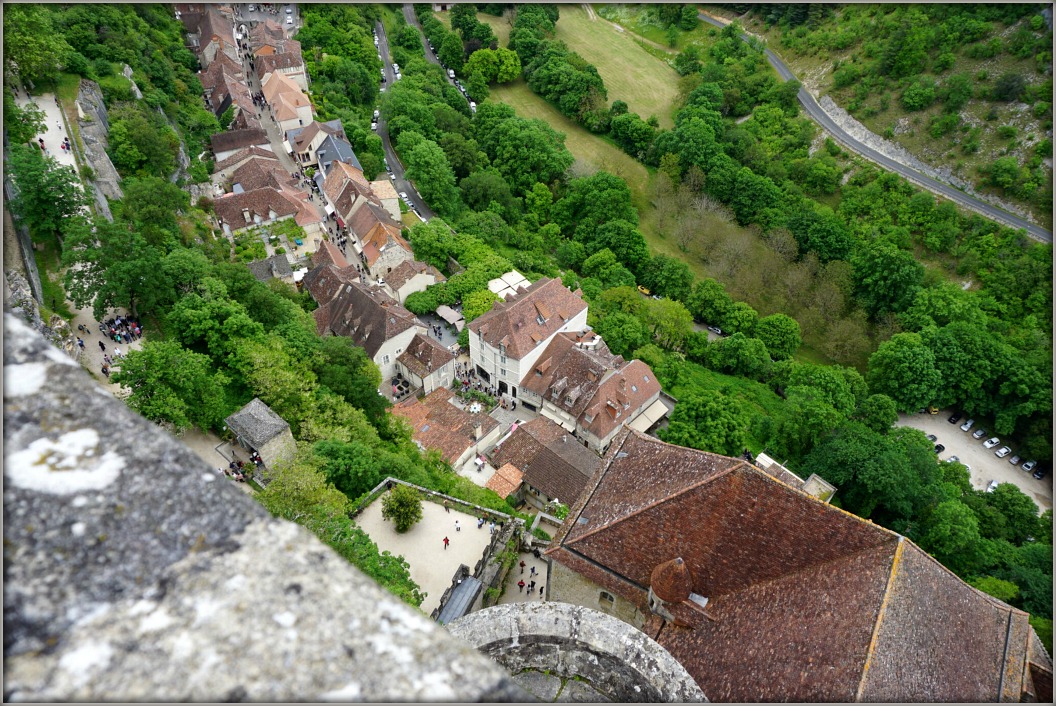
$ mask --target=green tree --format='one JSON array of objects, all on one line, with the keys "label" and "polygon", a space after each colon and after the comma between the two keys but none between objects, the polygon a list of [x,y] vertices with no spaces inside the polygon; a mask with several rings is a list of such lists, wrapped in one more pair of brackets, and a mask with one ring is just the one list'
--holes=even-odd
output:
[{"label": "green tree", "polygon": [[855,413],[854,418],[873,431],[880,433],[886,433],[898,419],[898,411],[894,400],[883,394],[873,394],[864,400],[859,406]]},{"label": "green tree", "polygon": [[854,287],[855,294],[868,314],[874,319],[887,312],[900,313],[911,305],[924,279],[924,268],[911,253],[900,250],[891,243],[881,242],[862,247],[852,260]]},{"label": "green tree", "polygon": [[125,400],[128,406],[146,418],[156,422],[169,422],[177,432],[193,426],[205,432],[220,424],[229,411],[224,389],[229,379],[221,372],[214,372],[209,357],[186,350],[176,340],[146,341],[141,350],[130,349],[116,371],[111,377],[111,381],[127,389]]},{"label": "green tree", "polygon": [[499,59],[496,52],[490,49],[479,49],[470,55],[464,66],[464,71],[467,76],[472,76],[479,73],[486,83],[495,83],[498,75],[499,67]]},{"label": "green tree", "polygon": [[935,368],[935,356],[924,344],[919,333],[900,333],[881,344],[876,352],[869,358],[867,379],[871,391],[886,395],[895,401],[899,411],[910,412],[933,403],[942,381],[941,373]]},{"label": "green tree", "polygon": [[[682,260],[661,254],[649,258],[648,251],[644,249],[644,238],[642,238],[643,250],[628,263],[629,268],[637,264],[641,282],[655,294],[684,302],[690,298],[694,279],[688,265]],[[608,224],[600,230],[599,234],[610,225]]]},{"label": "green tree", "polygon": [[669,426],[659,432],[661,439],[667,442],[730,456],[738,456],[746,447],[749,418],[741,402],[720,393],[706,395],[687,395],[680,399],[671,415]]},{"label": "green tree", "polygon": [[724,331],[734,333],[742,333],[747,336],[753,336],[758,319],[758,313],[748,304],[744,302],[733,302],[727,309],[719,323]]},{"label": "green tree", "polygon": [[149,244],[165,249],[172,246],[179,235],[179,226],[178,217],[190,207],[190,198],[187,192],[168,180],[152,176],[146,176],[139,178],[127,178],[122,183],[124,197],[120,203],[120,211],[123,218],[134,225]]},{"label": "green tree", "polygon": [[613,311],[598,320],[594,326],[595,331],[601,336],[614,354],[630,358],[633,351],[645,344],[649,341],[650,333],[647,327],[635,316],[619,311]]},{"label": "green tree", "polygon": [[963,574],[972,569],[978,560],[981,543],[978,521],[974,513],[960,500],[949,500],[939,504],[930,515],[927,529],[920,538],[920,545],[942,563],[956,573]]},{"label": "green tree", "polygon": [[1019,596],[1019,587],[1014,583],[989,576],[983,576],[970,580],[968,583],[974,587],[1006,603],[1014,604]]},{"label": "green tree", "polygon": [[44,132],[45,124],[44,125],[45,116],[44,111],[39,109],[35,103],[30,103],[21,109],[17,104],[14,95],[9,87],[4,86],[4,128],[7,132],[10,143],[14,145],[22,143],[35,141],[36,137]]},{"label": "green tree", "polygon": [[520,76],[522,68],[520,58],[514,51],[504,48],[495,49],[498,64],[495,81],[499,84],[504,84],[509,83],[515,80]]},{"label": "green tree", "polygon": [[398,484],[382,498],[382,514],[384,519],[393,521],[396,533],[405,533],[422,518],[423,514],[421,498],[416,490],[410,487]]},{"label": "green tree", "polygon": [[377,449],[359,441],[343,442],[325,440],[314,443],[313,450],[322,462],[321,467],[328,481],[349,498],[357,498],[373,489],[388,475],[376,453]]},{"label": "green tree", "polygon": [[720,283],[713,279],[706,277],[696,283],[686,303],[693,316],[703,322],[718,325],[725,320],[727,313],[733,305],[733,301]]},{"label": "green tree", "polygon": [[377,366],[367,355],[363,348],[356,346],[351,339],[341,336],[329,336],[316,339],[317,348],[321,355],[313,366],[319,385],[339,396],[363,412],[374,426],[380,429],[386,427],[385,416],[388,405],[387,398],[377,394],[381,381],[381,373]]},{"label": "green tree", "polygon": [[779,313],[759,319],[754,330],[754,336],[764,343],[772,358],[776,360],[784,360],[792,357],[798,349],[802,341],[798,322],[785,314]]},{"label": "green tree", "polygon": [[480,289],[463,296],[463,314],[467,323],[491,310],[493,303],[499,299],[496,294],[487,289]]},{"label": "green tree", "polygon": [[235,116],[234,108],[234,104],[231,104],[222,114],[219,119],[220,126],[224,131],[228,130]]},{"label": "green tree", "polygon": [[770,366],[770,356],[764,343],[756,338],[749,338],[739,332],[728,337],[717,340],[707,347],[706,363],[710,368],[726,373],[747,377],[753,379],[761,379]]},{"label": "green tree", "polygon": [[457,75],[462,75],[462,70],[464,63],[464,52],[463,43],[455,33],[447,33],[439,48],[438,57],[443,64],[455,71]]},{"label": "green tree", "polygon": [[427,140],[415,146],[406,156],[407,177],[414,182],[423,198],[442,216],[451,217],[457,214],[460,207],[460,195],[455,183],[454,174],[442,149],[433,141]]},{"label": "green tree", "polygon": [[15,197],[10,204],[11,210],[28,226],[33,237],[39,242],[52,241],[58,243],[58,239],[71,227],[71,222],[77,219],[79,212],[88,204],[76,174],[68,167],[59,166],[54,158],[42,155],[39,148],[19,144],[11,146],[6,166],[15,186]]},{"label": "green tree", "polygon": [[62,259],[63,265],[67,268],[64,281],[69,297],[79,307],[93,306],[94,317],[102,319],[111,308],[125,308],[137,315],[154,312],[161,297],[172,290],[164,271],[157,266],[162,259],[162,251],[146,242],[142,236],[123,222],[111,222],[98,217],[93,224],[76,218],[65,241]]},{"label": "green tree", "polygon": [[670,350],[680,350],[692,328],[693,319],[686,307],[680,302],[668,299],[646,301],[642,316],[643,323],[650,329],[654,340],[661,346]]},{"label": "green tree", "polygon": [[64,39],[63,34],[53,26],[51,8],[30,4],[13,4],[5,9],[3,37],[5,50],[4,55],[5,72],[19,75],[23,82],[46,82],[57,78],[62,65],[62,57],[70,53],[71,49]]}]

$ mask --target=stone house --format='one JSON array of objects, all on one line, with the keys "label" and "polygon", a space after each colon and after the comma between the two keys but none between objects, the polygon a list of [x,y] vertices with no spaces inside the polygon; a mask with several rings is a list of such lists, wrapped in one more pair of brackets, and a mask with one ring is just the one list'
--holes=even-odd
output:
[{"label": "stone house", "polygon": [[297,163],[303,167],[318,166],[317,150],[329,135],[345,141],[345,133],[341,121],[336,119],[325,123],[313,120],[302,128],[289,129],[286,133],[286,140],[289,144],[291,154]]},{"label": "stone house", "polygon": [[[686,668],[709,700],[716,702],[980,702],[1032,700],[1039,690],[1051,695],[1051,661],[1037,670],[1031,660],[1038,642],[1026,614],[970,586],[901,535],[826,504],[770,476],[745,461],[668,444],[628,428],[619,434],[545,554],[551,564],[547,588],[550,599],[605,611],[650,635]],[[1039,674],[1049,686],[1032,681]]]},{"label": "stone house", "polygon": [[490,452],[490,461],[495,467],[510,465],[521,473],[522,484],[512,494],[541,510],[549,503],[554,500],[572,507],[593,475],[600,467],[602,458],[571,437],[567,430],[545,417],[539,417],[518,426]]},{"label": "stone house", "polygon": [[302,278],[302,285],[320,305],[326,304],[333,300],[346,284],[360,281],[359,274],[355,267],[349,264],[342,253],[333,243],[323,240],[320,245],[320,249],[312,256],[313,266]]},{"label": "stone house", "polygon": [[302,127],[312,122],[314,118],[314,112],[310,101],[298,83],[281,72],[273,72],[265,77],[261,82],[262,92],[267,103],[271,108],[274,117],[280,129],[284,132]]},{"label": "stone house", "polygon": [[270,45],[270,51],[264,52],[254,56],[252,60],[252,66],[258,78],[262,82],[270,76],[278,74],[283,76],[293,82],[302,90],[307,91],[309,84],[301,50],[300,43],[292,38]]},{"label": "stone house", "polygon": [[652,416],[644,416],[644,432],[668,412],[667,408],[660,400],[661,387],[650,367],[640,360],[627,361],[611,353],[600,336],[592,332],[573,333],[565,332],[556,335],[521,381],[521,402],[561,425],[597,453],[603,453],[623,424],[633,425],[655,406]]},{"label": "stone house", "polygon": [[526,373],[532,369],[541,354],[557,334],[566,331],[582,331],[586,325],[587,305],[578,289],[575,293],[568,290],[559,279],[542,278],[529,287],[508,296],[505,302],[495,302],[491,310],[469,323],[470,356],[477,374],[482,380],[494,386],[499,392],[517,398],[519,386]]},{"label": "stone house", "polygon": [[274,160],[278,164],[277,158],[269,146],[261,146],[255,145],[235,151],[222,161],[216,162],[213,174],[214,182],[221,183],[229,179],[238,168],[255,158]]},{"label": "stone house", "polygon": [[257,451],[265,465],[270,468],[277,463],[292,460],[296,452],[296,446],[288,423],[280,417],[258,398],[254,399],[237,412],[226,418],[225,422],[239,444],[245,448]]},{"label": "stone house", "polygon": [[386,286],[396,299],[403,303],[411,293],[423,291],[429,286],[447,280],[434,266],[415,260],[405,260],[395,267],[385,277]]},{"label": "stone house", "polygon": [[[229,12],[221,12],[216,5],[204,4],[204,11],[197,13],[189,13],[181,17],[187,30],[187,37],[192,49],[197,53],[201,66],[208,67],[216,58],[218,54],[224,54],[230,59],[238,61],[239,57],[234,24]],[[189,26],[195,19],[196,23],[193,28]]]},{"label": "stone house", "polygon": [[429,335],[419,333],[414,336],[406,350],[396,358],[395,370],[408,379],[413,387],[421,390],[427,395],[439,388],[451,386],[454,376],[454,355],[445,347]]},{"label": "stone house", "polygon": [[471,459],[494,442],[501,430],[500,423],[484,412],[472,413],[455,406],[450,401],[454,394],[449,388],[438,388],[421,400],[412,397],[395,404],[391,412],[408,420],[414,430],[413,438],[422,450],[436,449],[455,470],[460,469]]},{"label": "stone house", "polygon": [[248,148],[256,147],[270,151],[270,142],[265,131],[261,128],[249,128],[251,129],[230,130],[212,135],[210,139],[212,149],[215,160],[218,164],[239,152]]},{"label": "stone house", "polygon": [[342,287],[332,300],[320,306],[313,314],[319,335],[349,336],[355,344],[363,348],[380,369],[384,385],[394,376],[396,358],[405,351],[416,333],[426,333],[426,328],[415,316],[387,294],[381,286],[368,286],[358,282],[350,282]]},{"label": "stone house", "polygon": [[271,279],[280,279],[287,282],[291,282],[293,278],[293,273],[286,255],[284,254],[276,254],[266,259],[252,262],[247,265],[250,270],[258,281],[265,282]]},{"label": "stone house", "polygon": [[282,192],[269,187],[238,193],[228,194],[214,201],[214,213],[225,234],[230,235],[245,228],[294,217],[299,213],[299,207],[297,203]]}]

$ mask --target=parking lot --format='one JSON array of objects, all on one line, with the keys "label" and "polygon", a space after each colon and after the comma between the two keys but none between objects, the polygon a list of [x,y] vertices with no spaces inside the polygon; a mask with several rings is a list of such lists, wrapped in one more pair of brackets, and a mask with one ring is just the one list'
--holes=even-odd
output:
[{"label": "parking lot", "polygon": [[[955,411],[950,409],[945,409],[934,415],[928,414],[900,415],[896,425],[913,427],[938,437],[938,442],[947,448],[938,456],[944,460],[956,455],[961,462],[970,466],[971,482],[975,488],[983,490],[991,480],[1014,483],[1043,510],[1052,508],[1053,488],[1051,474],[1040,480],[1033,478],[1031,474],[1022,470],[1021,465],[1014,466],[1008,462],[1008,457],[999,460],[994,453],[1004,442],[990,450],[983,448],[983,441],[996,434],[989,433],[981,439],[975,440],[971,433],[980,427],[978,422],[969,432],[962,432],[959,427],[967,418],[963,418],[956,424],[950,424],[947,420]],[[1014,454],[1019,451],[1010,443]]]}]

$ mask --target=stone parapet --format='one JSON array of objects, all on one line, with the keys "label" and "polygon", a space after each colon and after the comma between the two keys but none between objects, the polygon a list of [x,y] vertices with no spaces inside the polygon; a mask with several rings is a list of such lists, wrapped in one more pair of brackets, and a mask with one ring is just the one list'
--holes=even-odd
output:
[{"label": "stone parapet", "polygon": [[167,433],[138,416],[97,386],[78,365],[9,313],[4,316],[5,700],[60,701],[307,701],[330,700],[397,701],[522,701],[527,697],[498,666],[385,591],[302,528],[274,518]]}]

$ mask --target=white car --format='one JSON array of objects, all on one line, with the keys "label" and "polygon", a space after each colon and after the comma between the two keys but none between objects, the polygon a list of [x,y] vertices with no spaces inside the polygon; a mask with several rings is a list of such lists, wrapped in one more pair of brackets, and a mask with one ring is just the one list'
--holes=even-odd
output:
[{"label": "white car", "polygon": [[1008,459],[1010,464],[1014,466],[1018,465],[1021,461],[1021,457],[1017,455],[1014,455]]},{"label": "white car", "polygon": [[390,180],[395,181],[396,178],[393,172],[391,172],[390,170],[389,175]]},{"label": "white car", "polygon": [[291,16],[287,16],[286,19],[286,24],[288,25],[292,25],[294,24],[293,17]]},{"label": "white car", "polygon": [[285,9],[285,13],[288,15],[290,15],[294,12],[293,11],[292,7],[287,6]]},{"label": "white car", "polygon": [[999,458],[1003,458],[1007,456],[1011,453],[1011,448],[1007,446],[1004,446],[995,452],[995,455]]},{"label": "white car", "polygon": [[983,443],[985,449],[990,449],[997,445],[1001,442],[998,437],[992,437]]},{"label": "white car", "polygon": [[248,10],[253,13],[256,9],[255,5],[252,5],[252,4],[248,6]]},{"label": "white car", "polygon": [[398,64],[394,63],[392,65],[394,72],[399,73],[400,69]]},{"label": "white car", "polygon": [[469,104],[471,111],[475,113],[477,107],[475,102],[471,101],[470,102]]},{"label": "white car", "polygon": [[1029,472],[1033,470],[1037,466],[1036,461],[1032,460],[1027,460],[1021,467],[1024,471]]},{"label": "white car", "polygon": [[995,478],[995,480],[991,480],[986,489],[986,492],[990,493],[994,492],[998,486],[998,482]]},{"label": "white car", "polygon": [[965,423],[960,426],[960,431],[966,432],[970,430],[975,423],[975,419],[968,419]]},{"label": "white car", "polygon": [[375,121],[374,120],[371,124],[371,129],[372,131],[376,131],[377,129],[378,123]]},{"label": "white car", "polygon": [[455,77],[455,73],[453,69],[447,69],[447,74],[449,78],[454,79]]},{"label": "white car", "polygon": [[399,192],[399,197],[406,202],[408,202],[408,194],[405,192]]},{"label": "white car", "polygon": [[380,111],[376,109],[373,112],[373,116],[374,120],[377,120],[380,116]]}]

